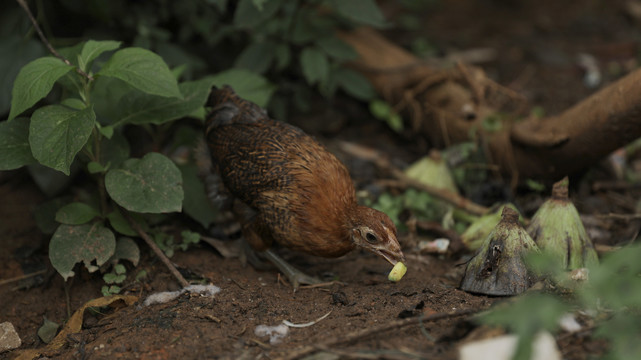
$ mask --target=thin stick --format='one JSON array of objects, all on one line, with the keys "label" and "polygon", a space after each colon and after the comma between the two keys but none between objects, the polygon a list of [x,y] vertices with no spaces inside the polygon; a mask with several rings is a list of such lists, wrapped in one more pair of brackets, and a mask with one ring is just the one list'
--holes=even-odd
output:
[{"label": "thin stick", "polygon": [[608,214],[601,214],[595,215],[596,217],[601,218],[607,218],[624,220],[629,221],[641,219],[641,214],[626,214],[610,213]]},{"label": "thin stick", "polygon": [[140,226],[128,213],[126,210],[122,209],[122,213],[123,212],[130,225],[148,245],[160,259],[169,270],[174,277],[178,280],[182,287],[185,287],[191,285],[184,278],[167,257],[151,238]]},{"label": "thin stick", "polygon": [[303,347],[298,350],[291,353],[283,358],[287,360],[294,360],[311,353],[320,349],[327,348],[343,343],[351,342],[386,331],[394,329],[399,329],[409,325],[440,320],[455,317],[473,314],[479,311],[475,309],[468,309],[458,311],[443,313],[438,313],[426,316],[421,316],[392,321],[377,327],[372,327],[366,328],[342,335],[314,345],[308,345]]},{"label": "thin stick", "polygon": [[[38,35],[51,54],[63,61],[66,65],[73,66],[71,62],[59,53],[56,50],[47,39],[42,31],[28,5],[25,0],[16,0],[21,7],[25,10]],[[92,76],[86,73],[80,68],[76,68],[76,72],[82,76],[90,80],[94,80]]]},{"label": "thin stick", "polygon": [[8,279],[0,280],[0,286],[19,281],[23,280],[40,275],[46,273],[47,269],[43,269],[43,270],[38,271],[28,274],[26,274]]}]

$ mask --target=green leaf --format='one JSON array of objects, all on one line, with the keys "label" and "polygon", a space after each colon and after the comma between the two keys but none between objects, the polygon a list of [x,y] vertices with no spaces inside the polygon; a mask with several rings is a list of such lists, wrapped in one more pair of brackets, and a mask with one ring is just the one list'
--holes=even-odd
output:
[{"label": "green leaf", "polygon": [[103,126],[114,123],[118,118],[121,111],[117,106],[122,98],[138,92],[133,86],[119,79],[110,77],[97,77],[93,83],[93,87],[91,93],[91,100],[99,121]]},{"label": "green leaf", "polygon": [[90,161],[87,165],[87,169],[90,174],[94,174],[104,172],[107,170],[104,166],[99,163],[94,161]]},{"label": "green leaf", "polygon": [[277,44],[274,51],[274,56],[276,63],[276,69],[281,70],[285,69],[291,62],[291,52],[290,47],[286,44]]},{"label": "green leaf", "polygon": [[231,69],[217,74],[213,76],[213,85],[220,87],[227,85],[231,86],[239,96],[247,100],[255,103],[261,107],[265,107],[276,88],[276,87],[265,78],[252,72],[242,69]]},{"label": "green leaf", "polygon": [[370,82],[362,75],[353,70],[345,68],[338,68],[335,72],[332,77],[336,79],[338,85],[348,94],[362,100],[369,100],[375,97],[375,92]]},{"label": "green leaf", "polygon": [[519,299],[515,302],[496,306],[491,311],[480,316],[479,320],[485,324],[504,327],[519,336],[519,341],[516,353],[521,355],[525,359],[531,358],[522,354],[529,354],[531,341],[536,334],[542,330],[553,331],[558,328],[560,317],[570,309],[569,305],[562,302],[554,296],[539,294],[530,294]]},{"label": "green leaf", "polygon": [[29,118],[18,118],[11,122],[6,121],[0,123],[0,170],[12,170],[30,164],[37,162],[32,155],[28,140],[29,134]]},{"label": "green leaf", "polygon": [[391,106],[384,100],[377,99],[371,101],[369,105],[370,112],[378,119],[383,120],[387,119],[392,112]]},{"label": "green leaf", "polygon": [[369,25],[375,27],[382,27],[386,25],[386,21],[382,13],[374,0],[351,0],[347,1],[343,0],[333,0],[328,1],[338,14],[358,24],[365,25]]},{"label": "green leaf", "polygon": [[301,53],[300,61],[303,73],[308,83],[312,85],[318,82],[322,82],[326,80],[329,72],[329,63],[326,55],[318,49],[314,47],[306,47]]},{"label": "green leaf", "polygon": [[42,341],[47,344],[51,342],[55,337],[57,333],[58,329],[60,325],[54,322],[49,320],[45,316],[43,325],[38,329],[37,334]]},{"label": "green leaf", "polygon": [[86,42],[80,42],[71,46],[65,47],[58,49],[58,53],[62,56],[70,61],[73,66],[80,67],[78,61],[81,52]]},{"label": "green leaf", "polygon": [[100,75],[117,78],[146,93],[166,97],[175,97],[182,98],[177,82],[171,71],[161,57],[148,50],[140,48],[127,48],[118,51],[113,55],[96,75]]},{"label": "green leaf", "polygon": [[132,229],[129,223],[120,212],[119,210],[115,210],[106,216],[111,226],[112,226],[115,231],[121,234],[129,236],[138,236],[138,233]]},{"label": "green leaf", "polygon": [[198,169],[194,164],[179,166],[182,173],[184,185],[184,193],[183,208],[185,213],[206,228],[213,222],[216,217],[217,212],[214,209],[209,201],[205,191],[205,187],[198,174]]},{"label": "green leaf", "polygon": [[108,284],[118,283],[118,284],[123,282],[125,280],[126,276],[127,275],[123,275],[112,273],[107,273],[103,275],[103,280]]},{"label": "green leaf", "polygon": [[181,211],[183,198],[182,179],[180,171],[170,159],[158,153],[149,153],[141,159],[131,159],[126,161],[121,169],[112,169],[106,174],[105,183],[107,191],[114,201],[127,210],[145,213],[159,213]]},{"label": "green leaf", "polygon": [[335,59],[344,61],[348,60],[352,60],[358,57],[358,53],[348,44],[334,36],[321,38],[315,44],[331,57],[335,58]]},{"label": "green leaf", "polygon": [[61,101],[60,104],[61,105],[77,110],[81,110],[86,108],[87,107],[83,101],[79,99],[75,98],[68,98]]},{"label": "green leaf", "polygon": [[49,57],[45,57],[34,60],[23,67],[18,74],[13,87],[11,108],[8,120],[11,120],[25,111],[35,104],[49,93],[56,81],[73,69],[73,66],[68,65],[58,58]]},{"label": "green leaf", "polygon": [[95,122],[95,114],[92,107],[79,111],[58,105],[49,105],[36,110],[32,116],[29,133],[29,140],[34,158],[42,164],[69,175],[71,165],[76,155],[86,143],[90,136]]},{"label": "green leaf", "polygon": [[594,337],[608,339],[608,352],[604,359],[637,359],[641,358],[641,344],[638,340],[638,334],[641,333],[641,317],[638,312],[618,311],[612,316],[601,322],[594,333]]},{"label": "green leaf", "polygon": [[279,9],[283,1],[281,0],[270,0],[263,4],[262,9],[259,9],[256,5],[255,0],[240,0],[236,8],[233,21],[235,26],[243,28],[251,28],[256,26],[273,16]]},{"label": "green leaf", "polygon": [[274,44],[270,42],[255,42],[245,48],[238,56],[234,64],[234,67],[239,68],[244,68],[256,73],[261,74],[267,71],[271,65],[275,57]]},{"label": "green leaf", "polygon": [[34,38],[24,38],[18,34],[12,35],[8,32],[4,32],[2,38],[0,38],[0,68],[3,72],[0,72],[0,114],[5,114],[10,111],[11,101],[11,93],[14,82],[21,68],[28,63],[45,54],[44,47],[40,42]]},{"label": "green leaf", "polygon": [[55,216],[58,210],[70,201],[72,200],[65,197],[61,198],[56,198],[49,201],[43,203],[37,206],[34,212],[34,217],[37,226],[39,230],[45,234],[53,234],[60,224],[55,221]]},{"label": "green leaf", "polygon": [[[122,260],[122,259],[130,261],[134,266],[138,265],[140,258],[140,251],[138,246],[134,240],[125,236],[124,238],[118,239],[115,252],[112,258],[118,260]],[[120,274],[124,274],[124,270],[124,266],[117,264],[114,268],[116,272]],[[119,269],[123,272],[119,273]]]},{"label": "green leaf", "polygon": [[[62,225],[58,227],[51,240],[49,246],[49,257],[53,266],[63,277],[65,281],[70,277],[74,276],[73,268],[77,263],[84,262],[85,265],[89,272],[94,272],[112,256],[115,250],[116,243],[114,235],[110,230],[98,223],[74,226],[72,225]],[[91,263],[95,261],[95,265]]]},{"label": "green leaf", "polygon": [[183,98],[167,98],[141,93],[135,93],[121,99],[118,107],[122,110],[122,114],[114,126],[126,124],[135,124],[137,125],[150,123],[158,125],[173,120],[188,116],[200,108],[205,105],[214,81],[214,77],[207,77],[197,81],[184,82],[179,85],[180,90],[184,96]]},{"label": "green leaf", "polygon": [[303,45],[312,41],[320,34],[327,33],[314,22],[309,19],[313,19],[315,14],[317,14],[317,10],[303,7],[298,11],[293,20],[293,31],[289,35],[291,42],[297,45]]},{"label": "green leaf", "polygon": [[404,126],[402,118],[398,113],[393,113],[388,117],[386,121],[389,127],[396,132],[400,132],[403,130]]},{"label": "green leaf", "polygon": [[95,208],[91,206],[84,203],[77,202],[73,202],[64,206],[57,211],[56,216],[56,221],[63,224],[74,225],[78,225],[86,223],[90,221],[94,218],[100,215],[99,211]]},{"label": "green leaf", "polygon": [[90,66],[93,61],[104,52],[115,50],[119,48],[122,42],[118,41],[100,41],[88,40],[84,45],[81,52],[79,56],[79,62],[83,71],[87,72],[91,70]]},{"label": "green leaf", "polygon": [[590,307],[599,308],[605,304],[610,309],[621,311],[624,309],[641,307],[641,279],[638,277],[641,272],[641,262],[638,260],[641,256],[641,244],[635,243],[636,244],[626,246],[620,250],[611,252],[602,257],[600,266],[589,267],[590,286],[582,287],[580,294],[584,303]]},{"label": "green leaf", "polygon": [[109,125],[107,126],[100,126],[99,128],[99,132],[108,139],[111,139],[114,133],[114,127]]},{"label": "green leaf", "polygon": [[200,240],[200,234],[198,233],[187,230],[185,230],[181,232],[181,236],[183,240],[183,244],[197,244]]},{"label": "green leaf", "polygon": [[119,286],[115,285],[107,286],[106,285],[102,287],[101,291],[104,297],[105,296],[109,296],[120,293],[121,289]]},{"label": "green leaf", "polygon": [[101,142],[101,163],[109,165],[105,167],[117,167],[130,157],[130,145],[126,138],[119,132],[114,132],[112,137],[108,139],[103,139]]},{"label": "green leaf", "polygon": [[135,280],[137,281],[140,281],[148,275],[146,270],[142,270],[138,272],[139,273],[135,276]]},{"label": "green leaf", "polygon": [[496,132],[500,131],[503,127],[503,116],[500,114],[492,114],[483,119],[482,124],[483,128],[488,132]]},{"label": "green leaf", "polygon": [[392,129],[397,132],[401,132],[403,129],[403,124],[402,117],[392,109],[392,107],[386,102],[379,99],[370,101],[369,107],[370,112],[378,119],[385,121],[388,125]]},{"label": "green leaf", "polygon": [[114,265],[113,269],[116,274],[121,275],[126,273],[126,269],[124,265],[120,264],[115,264],[117,265]]}]

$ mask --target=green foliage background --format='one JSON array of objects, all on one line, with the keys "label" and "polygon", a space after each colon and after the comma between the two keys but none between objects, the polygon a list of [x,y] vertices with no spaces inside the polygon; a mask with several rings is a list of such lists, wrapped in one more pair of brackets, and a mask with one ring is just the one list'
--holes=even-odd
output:
[{"label": "green foliage background", "polygon": [[[383,27],[386,23],[374,0],[335,1],[240,0],[236,1],[193,0],[180,2],[168,1],[35,0],[29,4],[47,38],[62,58],[46,51],[24,10],[12,1],[0,16],[0,49],[4,50],[0,62],[4,78],[0,91],[0,114],[6,114],[7,120],[0,123],[0,170],[11,170],[26,166],[43,191],[52,196],[63,193],[70,180],[83,172],[94,182],[81,184],[86,196],[73,202],[66,196],[39,212],[48,233],[53,232],[49,253],[52,264],[65,279],[74,275],[74,265],[82,262],[89,271],[118,264],[119,260],[132,260],[131,251],[120,254],[116,246],[137,233],[129,226],[132,219],[152,235],[167,254],[198,241],[198,236],[183,234],[181,243],[155,226],[168,218],[162,214],[183,211],[206,228],[216,215],[205,203],[206,197],[191,160],[182,158],[175,152],[182,146],[193,147],[200,131],[194,121],[203,121],[206,102],[212,86],[231,85],[239,95],[264,107],[269,106],[274,117],[284,119],[291,108],[307,109],[313,91],[330,99],[338,89],[361,100],[370,100],[375,95],[367,79],[343,65],[356,57],[355,51],[335,35],[338,30],[361,25]],[[125,273],[119,266],[107,280],[108,285],[116,278],[121,282]],[[106,292],[113,293],[119,288],[113,284]]]}]

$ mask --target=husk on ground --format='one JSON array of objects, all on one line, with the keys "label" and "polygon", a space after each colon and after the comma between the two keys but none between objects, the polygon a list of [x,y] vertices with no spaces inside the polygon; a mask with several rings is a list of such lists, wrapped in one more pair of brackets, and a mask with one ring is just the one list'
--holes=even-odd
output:
[{"label": "husk on ground", "polygon": [[518,222],[519,213],[507,205],[502,211],[501,220],[488,236],[475,256],[468,262],[464,276],[461,282],[461,288],[465,291],[490,295],[499,295],[503,296],[520,294],[526,290],[536,281],[536,277],[528,269],[524,260],[525,255],[531,251],[539,251],[537,246],[527,233]]}]

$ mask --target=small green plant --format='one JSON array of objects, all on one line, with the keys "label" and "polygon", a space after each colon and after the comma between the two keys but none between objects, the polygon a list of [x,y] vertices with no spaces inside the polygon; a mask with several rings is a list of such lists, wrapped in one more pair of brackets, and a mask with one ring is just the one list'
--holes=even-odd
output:
[{"label": "small green plant", "polygon": [[[560,317],[570,311],[581,311],[592,315],[594,323],[593,337],[607,340],[609,344],[605,359],[641,359],[641,345],[638,338],[641,328],[641,264],[638,260],[641,255],[641,244],[633,244],[608,254],[601,259],[601,264],[589,267],[589,281],[566,290],[563,294],[547,293],[536,293],[525,295],[516,301],[506,305],[500,305],[479,319],[484,323],[504,327],[519,336],[518,347],[513,359],[529,359],[531,352],[531,342],[535,334],[542,330],[547,330],[553,332],[557,330]],[[546,254],[532,254],[528,261],[537,272],[547,274],[559,287],[570,281],[567,274],[559,264]]]},{"label": "small green plant", "polygon": [[120,284],[122,284],[126,278],[126,269],[124,265],[120,264],[113,265],[112,271],[103,275],[103,280],[107,285],[103,286],[101,290],[103,296],[107,296],[120,293],[121,289]]},{"label": "small green plant", "polygon": [[406,229],[405,224],[400,220],[400,216],[403,211],[408,211],[418,219],[423,220],[440,221],[449,210],[440,203],[432,196],[426,192],[418,191],[414,189],[408,189],[403,194],[396,196],[386,193],[381,194],[372,207],[387,214],[399,229]]},{"label": "small green plant", "polygon": [[[145,217],[136,214],[158,214],[182,211],[184,203],[183,173],[168,156],[153,151],[140,158],[129,158],[130,147],[121,132],[125,126],[139,126],[154,134],[163,131],[163,126],[185,117],[202,118],[204,104],[213,85],[233,84],[239,93],[264,105],[273,89],[265,79],[247,71],[234,69],[198,80],[179,82],[162,58],[148,50],[133,47],[120,49],[121,42],[89,40],[74,47],[60,50],[61,58],[49,56],[36,59],[23,67],[14,82],[9,120],[0,124],[0,170],[14,169],[27,165],[40,164],[69,176],[83,170],[95,180],[96,188],[83,200],[55,207],[55,219],[60,225],[55,228],[49,247],[49,255],[53,266],[66,279],[74,275],[74,265],[82,262],[89,271],[95,271],[116,254],[118,236],[137,236],[130,226],[128,218],[146,228]],[[35,107],[29,117],[23,115],[47,95],[53,104]],[[56,96],[51,92],[56,84],[63,90]],[[117,285],[107,290],[114,294]],[[199,201],[206,201],[203,195]]]},{"label": "small green plant", "polygon": [[397,132],[402,132],[404,127],[402,118],[388,103],[384,101],[379,99],[374,100],[370,101],[369,106],[370,111],[372,115],[378,119],[386,122],[389,127],[393,130]]},{"label": "small green plant", "polygon": [[158,232],[154,234],[154,240],[160,249],[164,252],[167,257],[172,257],[176,250],[186,251],[189,246],[196,244],[200,241],[200,235],[197,233],[189,231],[182,231],[181,234],[182,241],[180,244],[175,242],[174,236],[167,234],[163,232]]}]

